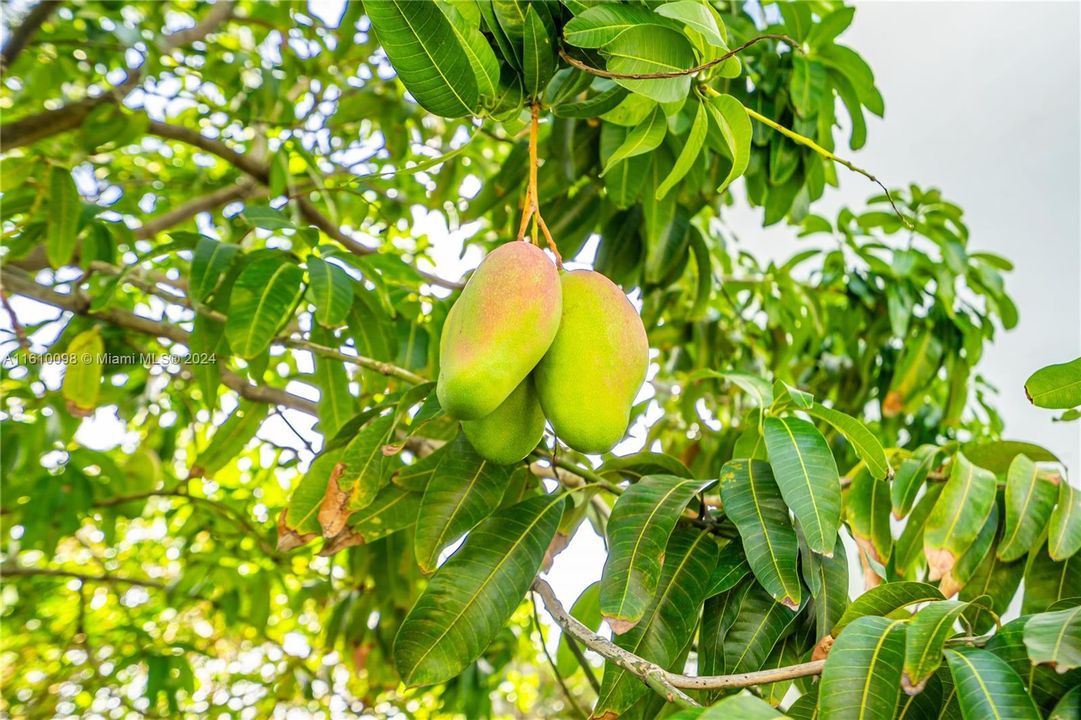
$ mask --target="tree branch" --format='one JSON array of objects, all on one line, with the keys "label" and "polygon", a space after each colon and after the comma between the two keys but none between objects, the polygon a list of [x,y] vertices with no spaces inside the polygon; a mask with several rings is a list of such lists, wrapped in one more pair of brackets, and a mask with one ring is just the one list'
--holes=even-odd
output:
[{"label": "tree branch", "polygon": [[[875,175],[845,159],[822,147],[812,140],[783,126],[749,107],[745,107],[747,114],[754,119],[764,124],[792,140],[809,148],[824,158],[841,165],[858,174],[862,175],[877,185],[882,189],[894,212],[906,228],[914,229],[908,219],[901,213],[893,199],[889,190]],[[715,92],[713,88],[707,88]]]},{"label": "tree branch", "polygon": [[815,661],[784,667],[747,673],[709,676],[692,676],[670,672],[653,663],[623,649],[589,629],[568,613],[563,607],[547,582],[537,577],[531,589],[540,596],[546,608],[558,625],[568,634],[613,663],[637,676],[671,701],[677,701],[668,696],[674,692],[686,697],[681,690],[736,689],[820,674],[826,661]]},{"label": "tree branch", "polygon": [[161,51],[166,54],[198,41],[202,41],[233,15],[235,8],[235,0],[217,0],[202,18],[193,27],[180,30],[165,36],[161,44]]},{"label": "tree branch", "polygon": [[720,64],[733,57],[754,44],[770,39],[783,41],[795,51],[802,52],[799,43],[788,35],[782,34],[765,34],[751,39],[734,49],[715,59],[691,68],[684,70],[653,73],[620,73],[590,66],[574,58],[561,48],[559,52],[561,58],[574,67],[589,74],[604,78],[638,80],[675,78],[693,75]]},{"label": "tree branch", "polygon": [[[189,334],[178,325],[152,320],[121,309],[111,308],[91,312],[89,299],[80,293],[64,294],[42,285],[23,275],[6,269],[0,270],[0,285],[5,291],[34,299],[38,301],[76,314],[101,320],[110,324],[159,338],[164,338],[190,347]],[[352,355],[298,338],[276,338],[274,343],[351,363],[370,370],[414,384],[426,382],[426,378],[393,364],[357,355]],[[317,403],[276,388],[252,384],[226,368],[221,367],[221,380],[228,387],[250,400],[288,407],[313,416],[318,416]]]},{"label": "tree branch", "polygon": [[206,497],[194,495],[180,489],[168,490],[164,489],[123,496],[115,496],[94,502],[94,507],[105,508],[155,497],[172,498],[180,498],[188,500],[195,504],[201,504],[233,519],[245,533],[253,537],[267,555],[275,558],[279,555],[275,548],[266,541],[261,530],[243,513],[219,501]]},{"label": "tree branch", "polygon": [[2,565],[0,569],[0,577],[20,577],[39,576],[60,577],[76,579],[86,582],[98,582],[110,584],[124,584],[159,589],[169,589],[167,584],[147,579],[111,575],[107,574],[93,575],[60,569],[28,567],[23,567],[15,565]]},{"label": "tree branch", "polygon": [[[263,185],[269,185],[269,169],[263,165],[229,147],[224,141],[208,137],[194,130],[151,119],[148,129],[150,134],[188,144],[215,155],[236,167]],[[376,250],[365,246],[347,234],[337,225],[327,217],[306,197],[297,197],[295,200],[302,216],[310,223],[341,244],[354,255],[363,256],[376,254]],[[445,279],[418,269],[415,270],[423,279],[431,284],[450,289],[457,289],[463,287],[463,283]]]},{"label": "tree branch", "polygon": [[0,126],[0,152],[6,152],[79,127],[85,120],[92,108],[103,102],[109,101],[109,96],[99,96],[68,103],[58,108],[35,114]]},{"label": "tree branch", "polygon": [[250,180],[244,180],[236,184],[220,188],[149,219],[133,231],[135,239],[150,239],[159,233],[181,224],[201,213],[210,211],[234,201],[244,199],[253,193],[255,186]]},{"label": "tree branch", "polygon": [[6,70],[16,59],[31,39],[59,6],[61,2],[50,0],[40,0],[29,12],[17,28],[12,31],[8,41],[0,51],[0,70]]},{"label": "tree branch", "polygon": [[662,694],[667,700],[684,706],[695,707],[699,706],[696,701],[673,685],[668,679],[672,674],[655,664],[623,649],[606,639],[594,633],[567,612],[560,603],[550,585],[538,577],[532,585],[532,590],[539,595],[547,610],[565,632],[615,664],[633,674]]},{"label": "tree branch", "polygon": [[[100,104],[108,102],[121,102],[142,79],[142,68],[128,68],[128,78],[119,86],[98,96],[66,104],[59,108],[40,113],[0,126],[0,152],[5,152],[79,127],[85,120],[91,109]],[[235,0],[219,0],[194,27],[164,37],[160,46],[165,53],[169,53],[189,43],[204,39],[232,14]],[[45,0],[35,7],[35,11],[41,6],[58,4]],[[9,50],[5,47],[4,52],[6,57]]]}]

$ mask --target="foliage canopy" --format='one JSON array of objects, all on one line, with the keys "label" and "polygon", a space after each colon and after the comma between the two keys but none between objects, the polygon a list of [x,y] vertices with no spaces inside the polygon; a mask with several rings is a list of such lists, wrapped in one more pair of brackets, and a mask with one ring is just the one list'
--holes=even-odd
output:
[{"label": "foliage canopy", "polygon": [[[930,187],[882,188],[861,207],[824,218],[813,205],[845,172],[879,181],[843,157],[867,142],[865,115],[885,112],[870,66],[840,39],[855,10],[826,0],[793,4],[488,0],[350,2],[335,17],[302,3],[79,1],[8,10],[1,109],[4,309],[11,327],[2,374],[3,710],[13,716],[203,716],[212,710],[264,718],[288,708],[393,716],[461,716],[734,717],[1067,717],[1081,705],[1081,497],[1047,449],[1003,438],[991,391],[975,371],[985,346],[1018,315],[1003,286],[1009,260],[971,248],[962,210]],[[435,399],[439,331],[463,281],[442,274],[517,236],[600,270],[633,296],[650,336],[651,378],[634,411],[632,441],[606,456],[582,456],[546,438],[525,463],[502,468],[480,459]],[[591,528],[609,542],[603,570],[568,611],[542,579],[574,536]],[[764,224],[786,223],[809,247],[784,261],[770,261],[725,225],[726,210],[739,201],[761,209]],[[1081,359],[1038,370],[1024,386],[1033,402],[1077,419],[1081,405]],[[542,606],[561,633],[556,653],[545,645]],[[1019,591],[1020,617],[1001,618]]]}]

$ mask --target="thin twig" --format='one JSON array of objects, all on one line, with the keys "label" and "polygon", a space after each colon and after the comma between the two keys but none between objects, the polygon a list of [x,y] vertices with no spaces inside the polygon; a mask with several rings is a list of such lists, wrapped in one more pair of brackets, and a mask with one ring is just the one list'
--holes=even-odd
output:
[{"label": "thin twig", "polygon": [[663,688],[665,695],[675,692],[686,697],[680,690],[735,689],[821,674],[825,661],[815,661],[779,668],[739,674],[706,676],[692,676],[670,672],[643,658],[621,648],[590,630],[567,612],[560,603],[549,584],[538,577],[531,587],[541,598],[547,610],[564,631],[613,663],[637,676],[652,687]]},{"label": "thin twig", "polygon": [[[879,186],[885,194],[895,213],[905,227],[909,229],[915,229],[909,221],[900,211],[893,199],[889,190],[875,175],[826,149],[819,145],[809,138],[793,131],[762,115],[751,108],[745,107],[746,111],[749,116],[773,129],[796,142],[809,148],[824,158],[841,165],[858,174],[862,175]],[[717,92],[707,86],[707,91]]]},{"label": "thin twig", "polygon": [[749,47],[759,42],[767,40],[779,40],[784,42],[797,52],[802,52],[798,42],[786,34],[765,34],[751,39],[734,49],[715,59],[685,70],[650,73],[620,73],[593,67],[573,58],[563,48],[559,50],[560,57],[574,67],[584,72],[600,77],[614,79],[642,80],[675,78],[693,75],[722,63],[738,54]]},{"label": "thin twig", "polygon": [[0,291],[0,302],[9,316],[13,331],[18,341],[20,347],[27,352],[31,352],[31,347],[24,328],[19,321],[10,303],[7,291]]},{"label": "thin twig", "polygon": [[534,624],[538,634],[540,646],[554,676],[568,702],[574,709],[579,717],[583,718],[587,718],[587,713],[580,707],[559,671],[556,662],[552,657],[546,645],[543,631],[535,599],[536,598],[530,597]]},{"label": "thin twig", "polygon": [[62,3],[51,0],[40,0],[27,14],[18,27],[11,32],[9,39],[0,52],[0,68],[5,70],[11,65],[44,23]]},{"label": "thin twig", "polygon": [[84,582],[117,583],[159,589],[168,589],[167,584],[147,579],[124,576],[118,576],[107,574],[93,575],[60,569],[47,568],[25,567],[13,565],[0,566],[0,577],[20,577],[39,576],[58,577],[76,579]]},{"label": "thin twig", "polygon": [[284,414],[280,407],[275,406],[273,409],[275,414],[283,421],[288,428],[303,444],[308,451],[314,453],[315,452],[311,444],[292,424]]}]

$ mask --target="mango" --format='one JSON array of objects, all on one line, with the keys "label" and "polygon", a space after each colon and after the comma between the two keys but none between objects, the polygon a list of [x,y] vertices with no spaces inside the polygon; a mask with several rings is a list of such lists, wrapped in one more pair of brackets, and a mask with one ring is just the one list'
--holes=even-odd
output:
[{"label": "mango", "polygon": [[561,285],[555,265],[541,249],[524,242],[509,242],[492,251],[472,275],[446,318],[440,341],[440,369],[436,388],[439,401],[447,415],[462,420],[479,420],[492,414],[522,382],[549,348],[558,330],[561,314]]},{"label": "mango", "polygon": [[512,464],[524,459],[539,443],[543,435],[545,418],[536,393],[532,377],[527,376],[493,413],[479,420],[463,421],[462,428],[467,438],[479,455],[495,463],[503,465]]},{"label": "mango", "polygon": [[542,407],[558,438],[574,449],[587,453],[601,453],[610,450],[626,434],[633,402],[645,379],[648,366],[648,341],[641,318],[624,293],[603,274],[581,270],[562,273],[562,318],[556,337],[533,373]]}]

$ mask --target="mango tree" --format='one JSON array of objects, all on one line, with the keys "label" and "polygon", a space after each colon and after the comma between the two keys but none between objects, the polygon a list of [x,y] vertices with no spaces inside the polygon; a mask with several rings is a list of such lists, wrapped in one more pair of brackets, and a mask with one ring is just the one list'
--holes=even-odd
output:
[{"label": "mango tree", "polygon": [[[201,3],[83,0],[7,7],[0,134],[3,238],[2,515],[3,712],[14,717],[285,716],[288,711],[383,717],[1067,718],[1081,707],[1081,496],[1054,455],[1036,443],[1007,439],[978,363],[985,348],[1019,313],[1003,286],[1010,260],[974,248],[961,209],[933,188],[895,185],[846,159],[867,142],[866,116],[885,112],[871,67],[841,39],[856,11],[836,3],[621,2],[514,0]],[[1081,411],[1081,360],[1048,357],[1050,365],[1010,388],[1074,421]],[[733,204],[746,203],[816,246],[779,261],[725,224]],[[551,590],[569,543],[596,532],[608,551],[575,603]],[[570,269],[590,269],[621,289],[600,314],[568,315]],[[524,262],[564,263],[561,313],[532,313]],[[820,215],[815,202],[839,182],[867,184],[867,206]],[[622,361],[635,341],[597,332],[611,318],[644,332],[649,368]],[[443,334],[503,343],[495,353],[440,349]],[[627,368],[611,394],[600,384],[608,367]],[[491,253],[487,274],[462,275]]]}]

